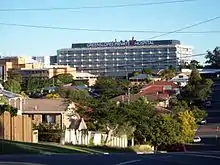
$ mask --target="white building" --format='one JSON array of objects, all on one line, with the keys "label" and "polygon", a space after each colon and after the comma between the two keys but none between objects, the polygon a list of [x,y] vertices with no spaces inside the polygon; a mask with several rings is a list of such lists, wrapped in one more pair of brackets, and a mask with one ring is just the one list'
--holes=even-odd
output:
[{"label": "white building", "polygon": [[165,69],[170,66],[178,69],[180,62],[190,62],[192,53],[192,47],[182,45],[180,41],[176,40],[166,40],[144,41],[137,41],[133,38],[132,40],[126,41],[121,41],[93,43],[80,43],[72,44],[72,48],[67,48],[61,49],[57,51],[57,63],[60,65],[69,65],[72,67],[76,68],[78,72],[87,72],[98,75],[107,76],[125,76],[129,73],[131,73],[134,71],[140,71],[145,68],[149,68],[155,70]]},{"label": "white building", "polygon": [[186,86],[188,84],[189,76],[183,73],[181,73],[177,75],[170,80],[171,81],[175,83],[176,84],[178,84],[182,87]]}]

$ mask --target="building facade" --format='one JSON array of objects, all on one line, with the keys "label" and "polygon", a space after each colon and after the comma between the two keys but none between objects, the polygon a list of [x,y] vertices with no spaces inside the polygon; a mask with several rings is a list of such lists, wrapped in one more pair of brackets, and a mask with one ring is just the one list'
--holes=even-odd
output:
[{"label": "building facade", "polygon": [[57,51],[57,63],[60,65],[69,65],[75,68],[80,72],[87,72],[98,75],[107,76],[124,76],[134,71],[139,71],[145,68],[149,68],[154,70],[158,70],[166,68],[169,66],[172,66],[177,69],[181,62],[189,62],[191,59],[192,51],[192,47],[182,45],[179,40],[168,40],[146,41],[137,41],[133,39],[129,41],[112,42],[90,43],[82,43],[72,44],[72,48],[61,49]]}]

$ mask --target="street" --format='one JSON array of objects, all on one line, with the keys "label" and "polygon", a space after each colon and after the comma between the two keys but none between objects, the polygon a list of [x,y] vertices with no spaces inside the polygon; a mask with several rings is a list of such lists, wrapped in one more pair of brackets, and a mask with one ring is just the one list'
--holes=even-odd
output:
[{"label": "street", "polygon": [[143,155],[131,154],[118,154],[104,155],[100,154],[94,155],[87,154],[61,155],[63,154],[55,155],[49,155],[27,156],[22,156],[18,155],[14,156],[0,156],[0,165],[38,165],[58,165],[62,164],[69,165],[86,165],[90,164],[99,165],[124,165],[128,164],[137,165],[153,164],[158,165],[174,165],[178,164],[185,165],[195,165],[193,164],[205,165],[209,164],[214,165],[218,165],[220,161],[220,152],[212,152],[192,153],[178,153],[156,154]]},{"label": "street", "polygon": [[207,109],[208,115],[207,120],[207,124],[199,126],[199,127],[196,133],[196,136],[200,136],[202,140],[200,144],[196,144],[192,146],[188,146],[187,149],[189,151],[220,151],[220,82],[218,81],[219,82],[214,82],[213,86],[212,101],[212,107],[208,108]]}]

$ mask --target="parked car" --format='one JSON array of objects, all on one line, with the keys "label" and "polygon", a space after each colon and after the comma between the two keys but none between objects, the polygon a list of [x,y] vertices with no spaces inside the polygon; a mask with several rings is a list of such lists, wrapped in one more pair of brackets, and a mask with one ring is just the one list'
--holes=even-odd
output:
[{"label": "parked car", "polygon": [[208,122],[204,119],[199,123],[203,125],[207,123]]},{"label": "parked car", "polygon": [[210,100],[205,102],[205,107],[211,107],[212,105],[211,101]]},{"label": "parked car", "polygon": [[193,140],[194,143],[198,143],[201,142],[201,138],[199,136],[195,136]]}]

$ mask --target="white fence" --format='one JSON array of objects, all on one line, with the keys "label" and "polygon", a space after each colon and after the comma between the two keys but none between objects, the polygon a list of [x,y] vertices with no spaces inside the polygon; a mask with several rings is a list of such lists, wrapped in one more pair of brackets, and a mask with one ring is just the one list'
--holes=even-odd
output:
[{"label": "white fence", "polygon": [[[71,129],[66,129],[65,134],[64,144],[65,143],[71,143],[74,145],[103,145],[105,140],[107,136],[107,134],[95,132],[87,131],[82,131]],[[108,146],[116,147],[125,148],[128,146],[128,140],[126,135],[122,135],[124,136],[116,137],[112,136],[108,142],[107,143]]]}]

